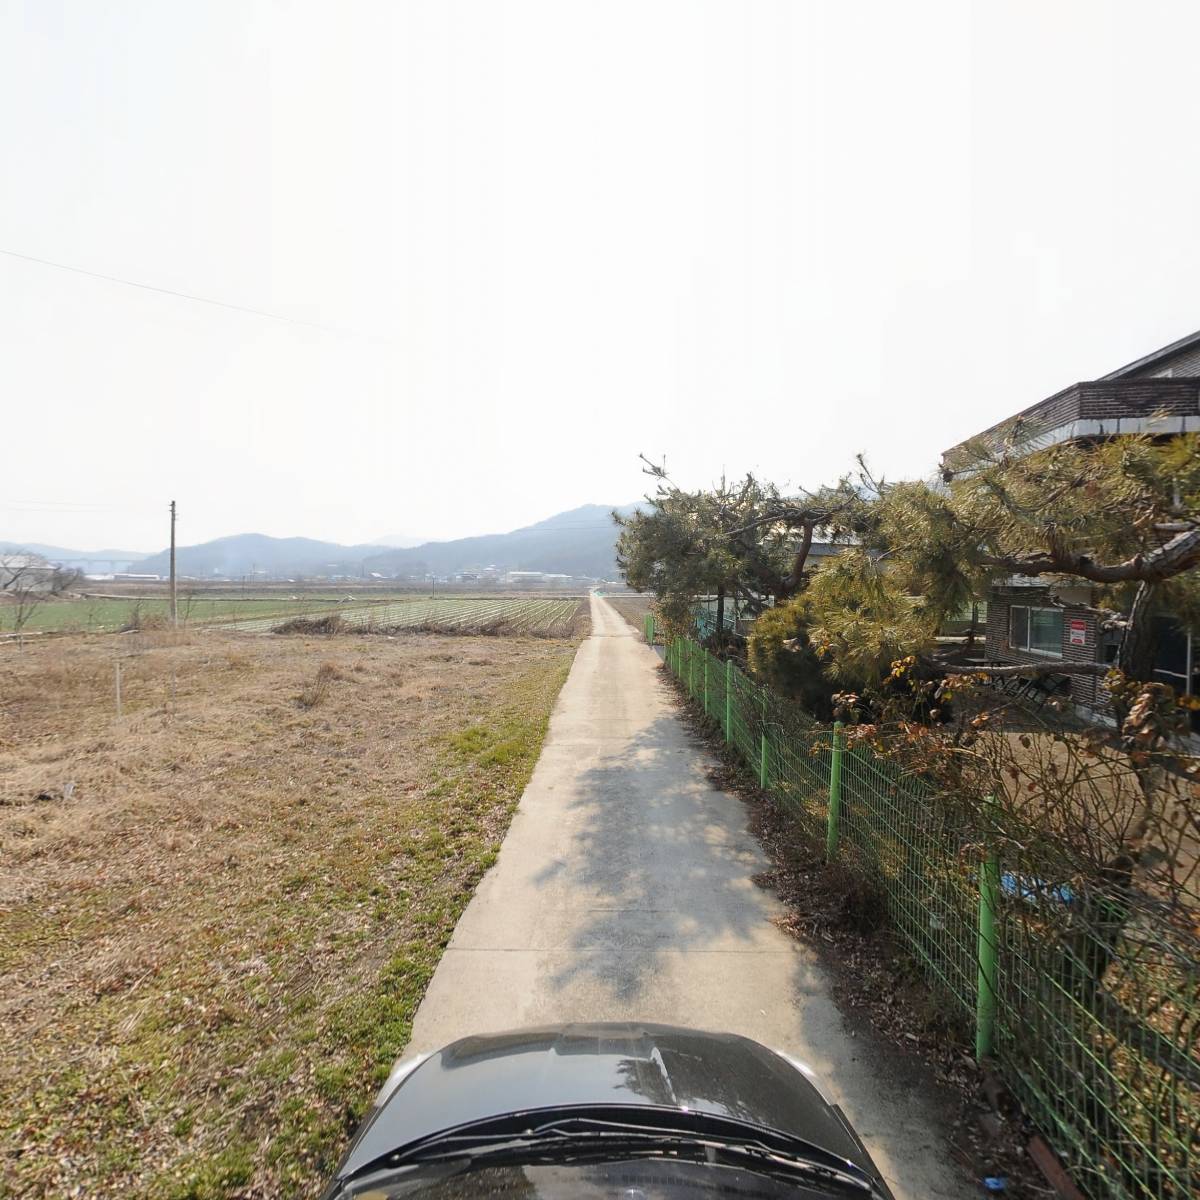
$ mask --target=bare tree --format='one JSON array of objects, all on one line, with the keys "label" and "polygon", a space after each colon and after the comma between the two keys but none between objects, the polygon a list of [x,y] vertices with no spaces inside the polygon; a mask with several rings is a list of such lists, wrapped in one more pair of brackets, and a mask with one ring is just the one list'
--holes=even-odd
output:
[{"label": "bare tree", "polygon": [[46,582],[50,569],[48,564],[36,556],[23,553],[0,554],[0,596],[7,600],[12,616],[12,630],[19,635],[46,597]]},{"label": "bare tree", "polygon": [[56,597],[61,596],[77,587],[84,579],[83,571],[74,568],[58,566],[53,569],[47,582],[47,589],[51,595]]}]

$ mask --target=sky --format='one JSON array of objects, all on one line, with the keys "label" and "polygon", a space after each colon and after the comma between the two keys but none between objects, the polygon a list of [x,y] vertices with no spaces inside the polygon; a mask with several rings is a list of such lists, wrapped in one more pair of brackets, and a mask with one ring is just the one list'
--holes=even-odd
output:
[{"label": "sky", "polygon": [[623,504],[645,493],[642,452],[690,488],[750,470],[794,489],[835,481],[862,451],[885,477],[925,476],[943,449],[1076,380],[1093,378],[1200,327],[1200,92],[1196,73],[1200,4],[1048,0],[1027,3],[600,0],[264,3],[247,0],[0,0],[0,540],[154,551],[166,543],[168,500],[178,500],[182,544],[247,531],[357,543],[394,533],[441,539],[511,529],[584,503]]}]

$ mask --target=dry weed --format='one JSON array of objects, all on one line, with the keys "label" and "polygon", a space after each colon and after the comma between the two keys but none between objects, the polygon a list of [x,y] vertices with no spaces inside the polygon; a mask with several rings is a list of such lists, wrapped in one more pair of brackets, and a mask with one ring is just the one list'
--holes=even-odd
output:
[{"label": "dry weed", "polygon": [[333,681],[346,678],[333,662],[326,661],[320,665],[313,680],[298,694],[297,701],[303,709],[310,709],[324,702]]}]

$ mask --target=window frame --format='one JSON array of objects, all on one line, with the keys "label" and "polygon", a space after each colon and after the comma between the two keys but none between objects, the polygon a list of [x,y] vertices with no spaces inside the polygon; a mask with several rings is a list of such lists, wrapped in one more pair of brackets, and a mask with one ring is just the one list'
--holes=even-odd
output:
[{"label": "window frame", "polygon": [[1047,650],[1036,648],[1029,644],[1019,645],[1013,641],[1013,613],[1018,608],[1026,611],[1026,637],[1027,643],[1032,641],[1033,621],[1033,612],[1046,612],[1055,614],[1064,621],[1064,609],[1052,606],[1021,604],[1010,604],[1007,630],[1008,648],[1045,658],[1063,660],[1064,656],[1062,645],[1062,630],[1061,628],[1058,650]]}]

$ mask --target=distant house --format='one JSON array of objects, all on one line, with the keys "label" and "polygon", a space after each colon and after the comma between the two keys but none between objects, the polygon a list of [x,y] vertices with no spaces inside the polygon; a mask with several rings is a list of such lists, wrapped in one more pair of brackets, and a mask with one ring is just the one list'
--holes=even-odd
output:
[{"label": "distant house", "polygon": [[[1075,383],[970,439],[1016,444],[1030,452],[1058,443],[1095,441],[1124,434],[1145,434],[1164,437],[1200,431],[1200,334],[1200,330],[1093,381]],[[1013,576],[994,583],[987,599],[986,647],[989,659],[998,663],[1111,662],[1115,660],[1120,633],[1103,631],[1093,610],[1097,590],[1090,586],[1053,587],[1044,579]],[[1169,616],[1159,619],[1156,676],[1185,694],[1200,693],[1200,664],[1193,634]],[[1069,684],[1074,701],[1092,710],[1103,706],[1102,684],[1096,677],[1071,676]],[[943,474],[948,478],[968,467],[970,457],[964,442],[943,454]]]}]

